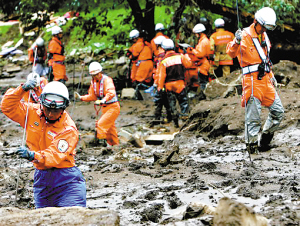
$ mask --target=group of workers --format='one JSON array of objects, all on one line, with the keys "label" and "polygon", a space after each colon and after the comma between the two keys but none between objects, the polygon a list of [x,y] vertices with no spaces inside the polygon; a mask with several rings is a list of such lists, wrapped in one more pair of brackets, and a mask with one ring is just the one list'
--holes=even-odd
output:
[{"label": "group of workers", "polygon": [[[211,42],[214,46],[215,66],[224,65],[223,73],[227,77],[230,70],[225,67],[231,64],[232,58],[237,57],[242,68],[243,78],[242,83],[243,87],[242,106],[246,108],[245,129],[245,138],[248,150],[252,153],[266,149],[269,145],[283,117],[284,111],[281,101],[275,89],[277,83],[272,70],[272,64],[269,58],[271,44],[265,30],[273,30],[276,25],[276,15],[273,9],[265,7],[256,12],[254,22],[248,27],[242,30],[237,30],[233,37],[223,29],[219,30],[220,34],[213,34],[210,41],[204,32],[206,27],[201,23],[194,26],[193,33],[200,39],[195,48],[189,47],[180,52],[175,52],[176,44],[163,33],[164,28],[162,24],[156,24],[157,34],[150,43],[146,42],[137,30],[130,31],[130,37],[135,43],[130,47],[128,55],[133,63],[131,74],[132,81],[136,86],[153,84],[157,91],[154,98],[155,108],[155,117],[160,119],[163,106],[167,109],[167,121],[173,121],[177,128],[179,115],[176,108],[176,99],[179,103],[181,114],[188,115],[189,109],[186,87],[186,70],[196,65],[199,90],[204,89],[209,77],[209,70],[212,65],[208,56],[212,53]],[[33,63],[33,72],[29,74],[25,83],[7,90],[1,101],[1,110],[8,117],[22,126],[26,131],[26,146],[19,147],[17,151],[19,156],[32,162],[36,169],[34,176],[34,198],[36,208],[49,207],[86,206],[86,191],[85,180],[81,172],[75,165],[76,146],[79,138],[78,130],[73,120],[65,110],[69,104],[69,93],[65,83],[67,79],[64,62],[64,49],[61,41],[62,33],[58,26],[52,29],[53,38],[49,43],[50,61],[54,80],[49,82],[43,77],[48,73],[42,68],[47,56],[42,39],[37,39],[29,52],[30,59]],[[97,137],[102,146],[119,144],[115,122],[120,112],[120,106],[112,78],[103,73],[101,65],[97,62],[92,62],[89,66],[89,74],[93,77],[87,95],[82,96],[78,93],[74,93],[75,98],[82,101],[93,101],[102,106],[102,116],[97,123]],[[269,108],[269,114],[259,139],[261,105]],[[223,20],[215,20],[216,27],[224,26]]]}]

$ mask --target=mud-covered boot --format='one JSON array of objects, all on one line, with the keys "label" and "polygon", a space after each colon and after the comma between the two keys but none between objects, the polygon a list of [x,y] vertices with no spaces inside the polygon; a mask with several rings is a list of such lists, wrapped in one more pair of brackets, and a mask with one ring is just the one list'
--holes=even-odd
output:
[{"label": "mud-covered boot", "polygon": [[179,119],[178,118],[174,118],[173,120],[175,128],[179,128]]},{"label": "mud-covered boot", "polygon": [[275,133],[262,133],[261,136],[259,144],[259,150],[262,152],[268,151],[270,148],[270,143],[273,138],[274,134]]},{"label": "mud-covered boot", "polygon": [[107,143],[106,139],[98,139],[97,145],[101,147],[107,147]]},{"label": "mud-covered boot", "polygon": [[258,154],[258,143],[256,142],[254,143],[248,143],[247,146],[247,151],[251,154]]}]

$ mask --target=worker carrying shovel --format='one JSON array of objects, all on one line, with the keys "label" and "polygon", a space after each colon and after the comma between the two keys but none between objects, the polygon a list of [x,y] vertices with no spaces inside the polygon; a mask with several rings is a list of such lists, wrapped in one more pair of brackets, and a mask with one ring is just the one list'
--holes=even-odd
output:
[{"label": "worker carrying shovel", "polygon": [[109,144],[111,146],[119,144],[119,141],[115,124],[115,121],[120,113],[120,105],[117,96],[115,87],[112,78],[102,73],[102,66],[97,62],[92,62],[89,66],[89,74],[93,77],[87,95],[81,96],[76,92],[74,92],[74,97],[78,100],[89,102],[91,101],[95,101],[95,104],[103,106],[101,107],[102,114],[99,120],[97,121],[96,126],[98,142],[99,145],[105,147]]},{"label": "worker carrying shovel", "polygon": [[36,77],[28,76],[26,83],[20,85],[16,88],[12,88],[8,89],[3,98],[1,104],[1,110],[7,117],[21,125],[26,131],[26,146],[21,146],[17,149],[17,153],[21,158],[29,160],[34,164],[35,168],[33,188],[35,205],[36,208],[53,207],[66,207],[77,206],[86,207],[86,187],[85,180],[79,168],[75,167],[75,157],[76,153],[75,149],[79,139],[79,134],[74,122],[65,110],[69,104],[69,93],[67,88],[63,83],[56,81],[48,83],[43,90],[38,104],[20,101],[28,91],[34,89],[37,85]]}]

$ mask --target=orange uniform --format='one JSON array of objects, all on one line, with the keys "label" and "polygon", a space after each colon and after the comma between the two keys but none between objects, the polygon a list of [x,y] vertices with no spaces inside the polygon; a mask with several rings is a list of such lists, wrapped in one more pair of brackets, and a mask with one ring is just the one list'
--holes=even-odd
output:
[{"label": "orange uniform", "polygon": [[[227,44],[227,54],[233,58],[237,57],[242,68],[246,68],[242,70],[247,70],[248,66],[260,64],[262,61],[258,52],[253,42],[252,38],[258,38],[261,42],[270,41],[267,37],[266,33],[264,33],[259,37],[256,32],[254,28],[254,23],[249,27],[248,31],[243,30],[243,37],[240,45],[238,45],[233,41]],[[245,101],[247,102],[252,93],[252,86],[253,88],[253,96],[260,100],[261,104],[268,107],[272,105],[274,101],[276,91],[273,85],[270,80],[274,76],[272,71],[268,72],[263,76],[261,80],[257,80],[258,70],[251,73],[244,73],[243,81],[243,85],[244,91],[242,99],[242,106],[245,107]],[[264,52],[268,57],[267,48],[263,48]],[[252,76],[253,78],[253,87],[252,84]]]},{"label": "orange uniform", "polygon": [[61,41],[56,37],[54,35],[49,43],[48,50],[51,55],[52,53],[52,58],[53,59],[49,60],[49,66],[52,66],[53,68],[54,81],[58,81],[62,79],[63,80],[68,81],[68,78],[66,74],[66,68],[64,62],[65,58],[64,53],[64,47]]},{"label": "orange uniform", "polygon": [[139,38],[136,43],[135,43],[128,49],[131,53],[130,59],[132,60],[131,78],[132,82],[143,82],[150,83],[152,80],[153,67],[152,54],[150,43],[147,42],[142,39],[144,38]]},{"label": "orange uniform", "polygon": [[[184,68],[188,68],[192,66],[192,62],[188,55],[184,55],[177,53],[174,52],[176,51],[168,51],[166,54],[164,59],[160,63],[158,71],[159,71],[158,90],[162,90],[165,87],[167,91],[172,91],[176,93],[181,93],[184,88],[185,88],[184,75],[184,71],[182,67],[183,66]],[[167,69],[168,67],[168,71],[167,73]]]},{"label": "orange uniform", "polygon": [[167,39],[169,39],[169,37],[165,35],[161,32],[157,32],[155,37],[151,40],[151,48],[154,55],[154,56],[158,56],[159,52],[155,43],[154,40],[156,38],[159,36],[163,36]]},{"label": "orange uniform", "polygon": [[69,168],[75,166],[75,162],[74,157],[76,153],[75,148],[78,142],[79,134],[74,122],[66,111],[64,111],[59,120],[54,123],[47,123],[41,109],[40,104],[26,103],[20,101],[26,93],[20,86],[15,89],[11,88],[5,93],[1,103],[1,110],[9,118],[18,123],[24,128],[27,109],[28,107],[28,119],[26,129],[26,143],[29,149],[35,152],[35,159],[33,162],[35,167],[40,170],[43,170],[51,168]]},{"label": "orange uniform", "polygon": [[100,81],[92,80],[87,95],[81,96],[81,100],[87,102],[105,98],[106,100],[106,104],[102,105],[102,114],[100,118],[97,123],[97,139],[106,139],[107,143],[111,145],[118,145],[119,141],[115,124],[115,120],[116,120],[120,113],[120,104],[119,104],[114,84],[112,79],[106,75],[102,75],[102,76]]},{"label": "orange uniform", "polygon": [[198,65],[198,71],[202,74],[206,76],[208,76],[209,68],[210,68],[210,64],[208,60],[209,54],[211,53],[210,46],[210,42],[206,35],[204,33],[200,33],[200,38],[196,47],[192,51],[193,54],[200,60]]},{"label": "orange uniform", "polygon": [[28,102],[28,98],[30,98],[29,102],[30,101],[32,103],[39,103],[39,98],[44,88],[48,83],[47,79],[43,78],[45,77],[40,77],[41,81],[40,79],[40,85],[32,90],[30,90],[25,93],[28,93],[24,95],[23,98],[25,102]]},{"label": "orange uniform", "polygon": [[228,43],[234,39],[235,35],[231,32],[224,30],[224,28],[217,28],[215,33],[213,33],[210,37],[210,42],[212,53],[213,54],[215,54],[215,62],[219,62],[216,64],[221,65],[233,65],[233,60],[226,52],[226,48]]}]

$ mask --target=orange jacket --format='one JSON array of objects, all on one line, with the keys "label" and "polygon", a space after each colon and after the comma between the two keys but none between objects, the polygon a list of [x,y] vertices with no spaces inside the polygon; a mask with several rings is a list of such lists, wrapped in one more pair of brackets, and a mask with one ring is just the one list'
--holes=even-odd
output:
[{"label": "orange jacket", "polygon": [[202,32],[198,43],[196,47],[192,51],[193,54],[200,60],[199,62],[198,71],[204,75],[208,75],[209,67],[210,69],[210,64],[208,60],[209,54],[211,53],[210,46],[210,42],[206,35],[203,33]]},{"label": "orange jacket", "polygon": [[[237,43],[236,45],[235,40],[228,43],[227,48],[227,54],[233,58],[237,57],[242,68],[243,67],[253,65],[260,64],[262,61],[256,48],[253,42],[252,37],[257,38],[265,42],[267,34],[265,33],[259,36],[256,32],[254,28],[254,23],[249,26],[250,34],[243,29],[242,36],[242,40],[239,46]],[[275,98],[275,89],[270,80],[274,76],[272,70],[268,73],[266,73],[264,77],[260,80],[257,79],[258,71],[243,75],[243,85],[244,91],[241,104],[245,107],[245,99],[247,103],[249,98],[252,93],[252,84],[251,77],[253,77],[253,95],[260,100],[263,106],[271,106]],[[264,47],[264,51],[267,57],[267,51]]]},{"label": "orange jacket", "polygon": [[169,37],[165,35],[161,32],[157,32],[155,37],[151,40],[151,48],[154,55],[155,56],[157,56],[159,53],[157,49],[157,47],[154,41],[154,39],[158,37],[159,36],[163,36],[168,39],[169,39]]},{"label": "orange jacket", "polygon": [[53,61],[63,61],[65,60],[64,51],[64,47],[61,41],[56,37],[54,35],[49,43],[48,48],[49,53],[53,54]]},{"label": "orange jacket", "polygon": [[188,68],[192,66],[192,62],[188,55],[179,54],[172,50],[167,52],[164,59],[161,62],[158,69],[159,76],[158,79],[158,90],[162,90],[165,87],[168,91],[172,91],[178,93],[179,93],[185,88],[184,75],[184,68]]},{"label": "orange jacket", "polygon": [[[47,50],[48,49],[39,47],[37,45],[33,46],[34,47],[28,49],[28,57],[30,62],[34,63],[34,59],[35,51],[37,51],[36,54],[37,54],[36,61],[37,59],[37,58],[41,58],[45,61],[47,57]],[[36,49],[38,50],[35,50]]]},{"label": "orange jacket", "polygon": [[152,80],[153,66],[152,55],[152,51],[149,43],[145,41],[141,38],[139,38],[136,43],[133,44],[129,49],[129,51],[133,54],[130,56],[130,60],[131,58],[133,62],[131,73],[131,79],[133,82],[136,81],[141,82],[146,81],[144,82],[149,82]]},{"label": "orange jacket", "polygon": [[18,123],[24,128],[27,109],[28,107],[28,119],[26,129],[26,143],[29,149],[35,152],[34,166],[38,169],[42,170],[52,168],[67,168],[75,166],[75,162],[74,157],[76,153],[75,148],[78,142],[79,134],[74,122],[66,111],[64,111],[60,119],[56,122],[52,124],[47,122],[40,109],[41,108],[40,104],[29,103],[29,105],[20,101],[26,93],[20,86],[15,89],[11,88],[5,93],[1,103],[1,110],[9,118]]},{"label": "orange jacket", "polygon": [[[28,102],[28,98],[30,97],[30,100],[29,101],[32,103],[37,103],[39,102],[38,98],[39,98],[46,84],[48,84],[48,82],[46,78],[42,77],[40,77],[41,81],[40,79],[40,85],[38,87],[34,88],[35,89],[31,91],[27,91],[25,95],[23,97],[24,101],[27,102]],[[30,94],[31,92],[31,96]]]},{"label": "orange jacket", "polygon": [[[112,99],[116,96],[116,92],[115,87],[113,81],[111,77],[107,76],[103,83],[103,97],[100,97],[100,81],[94,81],[94,78],[91,82],[87,95],[81,96],[81,100],[86,102],[95,101],[98,99],[102,99],[104,98],[107,100],[105,101],[110,101]],[[96,93],[95,90],[95,85],[96,87]],[[101,78],[102,80],[102,76],[103,76],[102,74]]]},{"label": "orange jacket", "polygon": [[233,65],[233,61],[231,57],[227,54],[226,55],[226,50],[227,44],[235,38],[234,34],[221,28],[217,28],[215,33],[213,33],[210,37],[210,42],[212,54],[215,54],[215,60],[213,61],[219,62],[219,65]]}]

